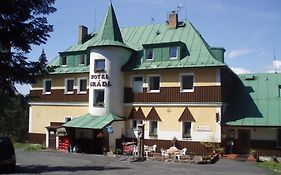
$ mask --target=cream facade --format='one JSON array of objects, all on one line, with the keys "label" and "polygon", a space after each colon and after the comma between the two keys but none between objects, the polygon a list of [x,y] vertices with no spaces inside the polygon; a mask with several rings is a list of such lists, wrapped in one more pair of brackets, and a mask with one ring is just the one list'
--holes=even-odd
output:
[{"label": "cream facade", "polygon": [[221,111],[222,107],[221,88],[221,71],[225,66],[223,59],[224,48],[213,48],[206,45],[204,40],[196,31],[189,21],[179,22],[175,12],[168,16],[174,17],[167,23],[157,25],[158,31],[154,31],[155,25],[151,26],[120,29],[111,3],[104,20],[98,32],[93,34],[88,34],[85,26],[79,26],[79,42],[68,49],[51,62],[48,66],[56,66],[55,70],[31,86],[31,95],[35,97],[30,103],[30,112],[29,131],[31,140],[38,140],[44,136],[47,146],[54,145],[52,138],[60,139],[56,132],[59,127],[66,127],[67,137],[71,138],[73,144],[78,144],[83,150],[95,153],[105,149],[116,149],[116,140],[125,138],[134,139],[140,137],[137,128],[139,124],[144,124],[144,140],[162,140],[169,141],[175,137],[179,140],[188,142],[221,141]]}]

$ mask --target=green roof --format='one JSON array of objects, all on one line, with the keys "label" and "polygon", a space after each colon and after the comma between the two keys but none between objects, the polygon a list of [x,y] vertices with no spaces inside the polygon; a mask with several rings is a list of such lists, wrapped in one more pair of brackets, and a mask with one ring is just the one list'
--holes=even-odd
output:
[{"label": "green roof", "polygon": [[[180,22],[179,27],[174,29],[170,29],[167,23],[146,25],[122,28],[120,30],[118,24],[112,5],[110,5],[104,20],[98,32],[92,34],[89,40],[81,44],[77,43],[67,49],[64,53],[70,54],[72,53],[83,52],[88,53],[88,49],[92,47],[111,46],[123,47],[134,51],[129,61],[123,66],[123,70],[139,70],[150,69],[173,68],[210,67],[225,66],[223,59],[224,48],[220,48],[223,52],[217,52],[218,48],[215,49],[209,46],[198,31],[193,26],[189,21]],[[162,60],[163,54],[167,54],[167,52],[163,53],[163,51],[158,51],[158,58],[152,61],[144,61],[144,46],[147,45],[162,46],[168,47],[178,43],[182,47],[184,47],[184,53],[181,53],[181,58],[174,60]],[[54,61],[58,66],[60,61]],[[58,56],[56,59],[60,59]]]},{"label": "green roof", "polygon": [[109,124],[114,121],[122,121],[123,119],[119,117],[112,114],[110,114],[103,116],[94,116],[88,113],[86,114],[81,116],[73,119],[63,125],[65,127],[79,128],[90,129],[102,129]]},{"label": "green roof", "polygon": [[235,86],[235,92],[233,92],[233,100],[231,104],[227,108],[225,118],[223,119],[225,124],[233,126],[281,126],[281,99],[280,95],[281,91],[281,73],[257,73],[255,74],[244,74],[238,75],[240,82],[240,86]]}]

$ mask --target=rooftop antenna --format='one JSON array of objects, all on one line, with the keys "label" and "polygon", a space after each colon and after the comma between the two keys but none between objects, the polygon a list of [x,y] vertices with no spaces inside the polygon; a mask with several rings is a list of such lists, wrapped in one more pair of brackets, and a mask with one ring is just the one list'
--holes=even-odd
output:
[{"label": "rooftop antenna", "polygon": [[187,0],[185,0],[185,21],[187,21]]},{"label": "rooftop antenna", "polygon": [[155,20],[152,16],[151,19],[151,24],[154,24]]},{"label": "rooftop antenna", "polygon": [[277,73],[277,69],[276,60],[275,51],[275,47],[274,50],[274,62],[273,67],[274,65],[274,69],[275,75]]},{"label": "rooftop antenna", "polygon": [[94,10],[94,27],[93,31],[95,32],[96,28],[96,7]]}]

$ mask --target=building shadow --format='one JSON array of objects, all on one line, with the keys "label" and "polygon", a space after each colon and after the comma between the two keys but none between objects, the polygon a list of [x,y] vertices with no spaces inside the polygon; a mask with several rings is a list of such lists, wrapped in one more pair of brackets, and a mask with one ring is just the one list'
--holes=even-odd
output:
[{"label": "building shadow", "polygon": [[74,173],[78,171],[80,172],[83,171],[107,171],[116,170],[131,169],[127,167],[122,167],[104,166],[65,166],[53,166],[37,165],[27,166],[19,165],[16,170],[16,174],[20,173],[21,174],[28,174],[32,173],[33,174],[37,174],[51,172],[69,172]]},{"label": "building shadow", "polygon": [[[225,124],[229,122],[236,121],[241,119],[250,118],[261,118],[263,117],[256,103],[250,94],[255,92],[253,88],[250,86],[246,86],[236,74],[227,72],[230,74],[222,79],[224,79],[222,92],[224,105],[223,108],[223,113],[222,122]],[[255,81],[253,80],[248,80],[251,81]]]}]

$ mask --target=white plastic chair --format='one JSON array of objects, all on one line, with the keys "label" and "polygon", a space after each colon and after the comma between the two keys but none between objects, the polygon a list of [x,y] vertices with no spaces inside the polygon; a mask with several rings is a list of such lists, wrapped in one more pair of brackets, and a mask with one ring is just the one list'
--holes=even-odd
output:
[{"label": "white plastic chair", "polygon": [[164,158],[169,158],[169,154],[167,152],[167,150],[166,150],[162,148],[161,148],[160,152],[161,150],[161,156]]},{"label": "white plastic chair", "polygon": [[146,150],[145,148],[145,156],[148,157],[148,153],[152,152],[156,152],[156,149],[157,145],[152,145],[154,146],[148,146]]},{"label": "white plastic chair", "polygon": [[187,149],[185,148],[183,148],[183,149],[179,151],[176,155],[176,159],[180,160],[181,157],[186,154]]},{"label": "white plastic chair", "polygon": [[133,145],[133,156],[137,156],[138,154],[138,146],[137,145]]}]

